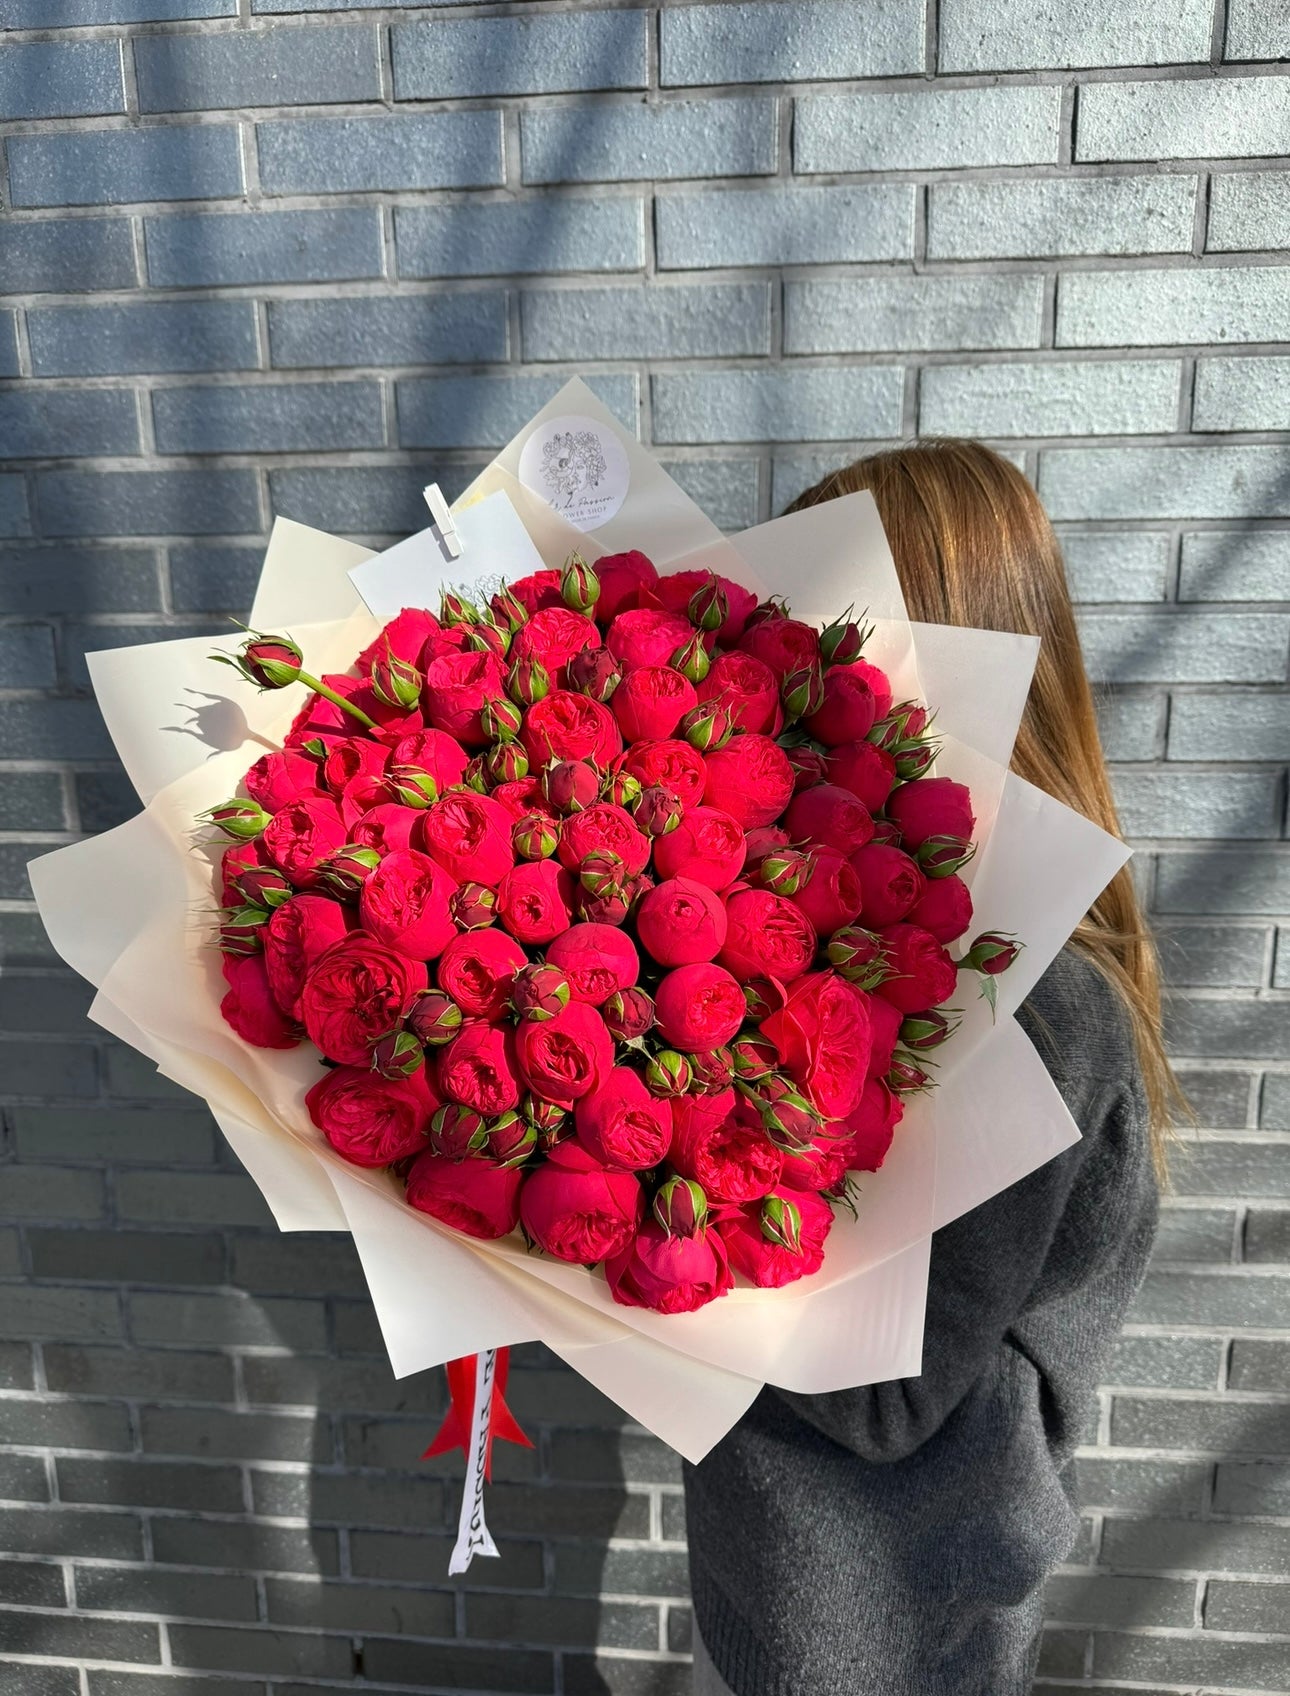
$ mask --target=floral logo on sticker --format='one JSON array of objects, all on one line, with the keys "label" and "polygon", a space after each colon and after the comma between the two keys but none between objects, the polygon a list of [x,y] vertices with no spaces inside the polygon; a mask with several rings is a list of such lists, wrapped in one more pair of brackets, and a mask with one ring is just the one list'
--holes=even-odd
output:
[{"label": "floral logo on sticker", "polygon": [[626,496],[630,475],[626,454],[617,436],[596,421],[582,416],[565,416],[548,420],[532,432],[520,453],[519,480],[575,527],[586,532],[600,527],[618,512]]}]

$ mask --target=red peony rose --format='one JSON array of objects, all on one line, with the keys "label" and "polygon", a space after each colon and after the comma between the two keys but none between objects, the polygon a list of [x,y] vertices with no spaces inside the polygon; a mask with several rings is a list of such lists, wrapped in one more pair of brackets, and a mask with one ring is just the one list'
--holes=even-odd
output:
[{"label": "red peony rose", "polygon": [[626,673],[639,666],[666,667],[675,652],[689,641],[694,630],[686,616],[652,608],[623,611],[614,617],[606,633],[606,644]]},{"label": "red peony rose", "polygon": [[617,722],[609,707],[582,694],[564,690],[555,690],[526,710],[521,739],[533,768],[541,768],[552,762],[570,760],[590,760],[603,771],[622,749],[622,739]]},{"label": "red peony rose", "polygon": [[622,862],[622,871],[629,876],[636,876],[644,870],[649,861],[650,841],[636,826],[626,810],[612,803],[600,802],[573,815],[564,822],[557,851],[561,863],[575,873],[591,854],[605,852],[617,855]]},{"label": "red peony rose", "polygon": [[[758,603],[758,596],[728,577],[716,575],[717,586],[725,597],[728,610],[726,618],[715,633],[715,640],[724,647],[734,647],[742,634],[746,621]],[[660,606],[669,611],[686,613],[695,594],[707,588],[713,575],[704,569],[668,574],[659,580],[654,591]]]},{"label": "red peony rose", "polygon": [[768,977],[786,983],[806,972],[817,951],[817,938],[812,924],[792,901],[763,890],[741,890],[731,896],[727,904],[727,936],[717,960],[743,984],[754,978]]},{"label": "red peony rose", "polygon": [[416,992],[428,986],[425,965],[402,956],[358,930],[326,950],[310,967],[301,997],[302,1019],[308,1035],[326,1057],[341,1064],[367,1065],[374,1043],[397,1027]]},{"label": "red peony rose", "polygon": [[546,944],[570,926],[574,883],[570,873],[551,859],[519,863],[502,878],[497,891],[497,913],[500,920],[516,939],[528,945]]},{"label": "red peony rose", "polygon": [[459,934],[444,949],[437,966],[438,986],[451,996],[467,1017],[497,1021],[505,1015],[515,973],[528,964],[528,957],[515,939],[498,928],[484,928]]},{"label": "red peony rose", "polygon": [[491,798],[466,790],[453,792],[419,815],[421,847],[459,882],[476,881],[495,888],[514,863],[510,815]]},{"label": "red peony rose", "polygon": [[330,1070],[306,1093],[305,1102],[311,1118],[334,1150],[351,1163],[368,1168],[383,1167],[424,1151],[431,1116],[441,1102],[428,1067],[423,1065],[405,1079],[388,1079],[366,1068],[343,1066]]},{"label": "red peony rose", "polygon": [[596,618],[602,624],[610,623],[621,608],[635,604],[635,597],[642,588],[650,588],[658,582],[658,572],[650,559],[637,549],[603,556],[595,564],[594,568],[600,583],[601,591],[594,608]]},{"label": "red peony rose", "polygon": [[644,790],[658,785],[676,795],[684,808],[696,807],[703,798],[706,773],[704,759],[689,743],[679,739],[665,739],[650,743],[638,744],[627,751],[621,766],[639,781]]},{"label": "red peony rose", "polygon": [[502,665],[492,652],[467,651],[442,654],[425,669],[422,697],[426,717],[434,727],[449,734],[467,748],[481,748],[487,744],[488,738],[481,724],[481,711],[486,702],[505,694]]},{"label": "red peony rose", "polygon": [[804,790],[794,797],[785,816],[785,827],[794,840],[804,840],[832,847],[849,856],[869,841],[873,834],[873,820],[868,811],[850,791],[831,784],[819,784]]},{"label": "red peony rose", "polygon": [[760,1029],[776,1046],[782,1065],[813,1105],[828,1118],[838,1118],[850,1112],[859,1100],[869,1060],[870,1039],[868,1006],[864,995],[831,971],[806,975],[792,983],[784,1006],[762,1021]]},{"label": "red peony rose", "polygon": [[831,748],[826,757],[827,782],[848,790],[856,796],[871,813],[877,813],[883,808],[896,780],[895,758],[888,752],[865,739]]},{"label": "red peony rose", "polygon": [[359,911],[362,928],[387,946],[414,959],[429,960],[437,957],[458,932],[448,905],[459,884],[434,860],[411,849],[387,854],[366,880],[360,892]]},{"label": "red peony rose", "polygon": [[423,814],[414,809],[394,803],[382,803],[359,813],[348,827],[349,840],[358,845],[374,848],[381,856],[409,850]]},{"label": "red peony rose", "polygon": [[738,821],[718,808],[704,805],[692,808],[683,814],[679,824],[674,830],[656,839],[654,846],[654,866],[662,878],[684,877],[719,891],[725,888],[738,877],[744,866],[746,847],[745,835]]},{"label": "red peony rose", "polygon": [[739,643],[739,648],[764,662],[779,680],[797,670],[819,664],[821,657],[819,633],[810,626],[787,617],[765,619],[745,632]]},{"label": "red peony rose", "polygon": [[829,748],[843,746],[866,736],[878,717],[877,700],[869,679],[858,665],[831,666],[825,673],[822,706],[804,721],[812,737]]},{"label": "red peony rose", "polygon": [[888,1000],[874,993],[865,997],[869,1015],[870,1029],[870,1055],[868,1069],[869,1079],[885,1077],[890,1067],[904,1015]]},{"label": "red peony rose", "polygon": [[910,923],[930,932],[943,945],[962,937],[972,923],[973,911],[971,895],[964,881],[955,873],[927,882],[922,893],[907,915]]},{"label": "red peony rose", "polygon": [[671,737],[682,717],[697,705],[698,698],[693,684],[679,672],[669,667],[642,666],[627,674],[614,692],[610,704],[627,743],[643,739],[659,739]]},{"label": "red peony rose", "polygon": [[944,948],[931,933],[910,924],[895,924],[878,932],[888,953],[892,975],[883,980],[875,993],[903,1013],[919,1012],[940,1005],[953,994],[957,983],[957,967]]},{"label": "red peony rose", "polygon": [[726,746],[705,756],[707,803],[731,815],[747,830],[770,824],[779,817],[793,796],[794,782],[792,767],[785,753],[771,737],[756,733],[735,736]]},{"label": "red peony rose", "polygon": [[331,853],[346,842],[346,829],[338,804],[328,796],[316,795],[286,802],[273,816],[260,838],[265,853],[299,889],[313,888],[318,882],[318,866]]},{"label": "red peony rose", "polygon": [[705,963],[682,965],[666,974],[655,989],[656,1020],[661,1033],[671,1047],[687,1053],[704,1052],[723,1046],[735,1036],[746,1017],[743,991],[733,976],[721,966]]},{"label": "red peony rose", "polygon": [[264,958],[270,989],[279,1007],[291,1020],[300,1018],[300,999],[309,970],[322,953],[349,933],[354,921],[352,911],[326,896],[306,893],[294,896],[274,909],[262,932]]},{"label": "red peony rose", "polygon": [[854,921],[861,912],[861,883],[853,866],[840,851],[827,847],[818,847],[811,851],[812,872],[808,880],[789,897],[809,919],[820,937],[826,937]]},{"label": "red peony rose", "polygon": [[861,895],[860,915],[865,926],[874,929],[898,922],[904,918],[924,892],[926,881],[916,862],[901,850],[888,845],[871,842],[851,855],[850,863],[858,878]]},{"label": "red peony rose", "polygon": [[916,848],[930,837],[944,836],[964,841],[970,841],[975,824],[969,792],[965,786],[947,778],[923,778],[897,786],[887,801],[887,813],[900,829],[904,843],[911,849]]},{"label": "red peony rose", "polygon": [[735,731],[776,733],[782,717],[779,694],[779,680],[766,664],[750,654],[735,651],[717,656],[697,691],[700,702],[715,700],[727,708]]},{"label": "red peony rose", "polygon": [[544,1251],[562,1260],[588,1266],[617,1253],[631,1241],[644,1211],[644,1194],[634,1173],[606,1169],[576,1140],[563,1142],[551,1150],[545,1163],[527,1176],[520,1197],[520,1217],[526,1231]]},{"label": "red peony rose", "polygon": [[291,801],[321,794],[318,764],[313,760],[290,749],[264,754],[247,771],[244,781],[248,795],[269,813],[274,813]]},{"label": "red peony rose", "polygon": [[712,960],[725,943],[727,932],[726,910],[718,896],[707,886],[691,879],[679,877],[663,881],[645,895],[635,916],[640,942],[660,965],[676,966]]},{"label": "red peony rose", "polygon": [[[330,746],[321,766],[322,777],[328,789],[336,795],[341,795],[360,777],[381,778],[390,762],[391,751],[388,745],[362,736],[353,736],[336,741]],[[390,799],[387,793],[382,799]]]},{"label": "red peony rose", "polygon": [[575,1132],[581,1143],[601,1165],[612,1169],[643,1170],[657,1165],[666,1154],[672,1137],[671,1105],[649,1093],[638,1073],[620,1065],[609,1069],[597,1090],[577,1101],[574,1111]]},{"label": "red peony rose", "polygon": [[395,618],[387,623],[379,634],[359,656],[355,666],[364,674],[370,673],[373,663],[389,654],[410,664],[419,665],[424,647],[431,636],[439,633],[441,629],[439,621],[429,610],[414,608],[403,608]]},{"label": "red peony rose", "polygon": [[282,1049],[296,1046],[302,1038],[298,1024],[282,1010],[271,990],[263,956],[257,953],[243,956],[225,955],[222,960],[222,971],[228,987],[220,1003],[221,1015],[237,1035],[253,1046]]},{"label": "red peony rose", "polygon": [[441,1052],[438,1069],[439,1088],[444,1096],[488,1118],[518,1107],[521,1093],[516,1064],[514,1031],[511,1026],[472,1020],[465,1024]]},{"label": "red peony rose", "polygon": [[903,1103],[880,1077],[872,1077],[867,1080],[859,1102],[839,1127],[847,1136],[847,1167],[852,1170],[875,1171],[882,1165],[892,1141],[895,1127],[903,1116]]},{"label": "red peony rose", "polygon": [[766,1194],[779,1179],[783,1156],[769,1139],[755,1110],[728,1089],[709,1096],[684,1095],[673,1100],[673,1137],[668,1159],[679,1175],[697,1180],[710,1200],[744,1202]]},{"label": "red peony rose", "polygon": [[692,1236],[672,1235],[654,1220],[647,1218],[632,1241],[606,1262],[605,1273],[616,1302],[648,1308],[661,1313],[692,1312],[725,1293],[734,1285],[725,1245],[717,1231],[701,1231]]},{"label": "red peony rose", "polygon": [[583,1002],[571,1001],[562,1013],[543,1021],[524,1020],[516,1029],[516,1060],[526,1087],[541,1099],[568,1107],[599,1086],[614,1063],[614,1044],[599,1013]]},{"label": "red peony rose", "polygon": [[546,950],[546,961],[565,974],[573,999],[599,1007],[613,994],[636,984],[639,974],[639,958],[630,937],[620,928],[598,923],[584,922],[573,926],[554,938]]},{"label": "red peony rose", "polygon": [[435,781],[441,792],[461,782],[467,763],[467,755],[455,738],[438,729],[420,729],[402,736],[393,746],[389,763],[393,766],[409,766],[428,773]]},{"label": "red peony rose", "polygon": [[561,590],[562,572],[557,569],[544,569],[521,578],[509,584],[510,591],[524,607],[531,617],[541,610],[563,606]]},{"label": "red peony rose", "polygon": [[766,1236],[762,1229],[762,1203],[723,1211],[717,1225],[734,1269],[759,1287],[778,1288],[819,1270],[823,1260],[824,1244],[833,1222],[833,1210],[823,1198],[806,1191],[786,1189],[773,1192],[781,1205],[793,1204],[799,1214],[796,1249]]},{"label": "red peony rose", "polygon": [[593,619],[563,606],[540,609],[516,632],[508,656],[511,661],[528,657],[542,665],[555,685],[565,688],[567,664],[573,655],[587,648],[600,647],[600,633]]},{"label": "red peony rose", "polygon": [[476,1157],[456,1162],[429,1151],[419,1157],[408,1174],[406,1198],[410,1205],[464,1234],[483,1239],[495,1239],[506,1235],[519,1224],[521,1187],[525,1176],[520,1169],[500,1167]]}]

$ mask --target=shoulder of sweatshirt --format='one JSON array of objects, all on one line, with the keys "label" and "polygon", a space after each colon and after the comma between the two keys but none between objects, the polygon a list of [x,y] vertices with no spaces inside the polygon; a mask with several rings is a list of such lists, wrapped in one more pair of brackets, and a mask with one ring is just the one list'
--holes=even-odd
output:
[{"label": "shoulder of sweatshirt", "polygon": [[1128,1014],[1120,993],[1096,965],[1068,945],[1053,959],[1017,1013],[1018,1022],[1038,1053],[1083,1129],[1084,1110],[1111,1094],[1133,1097],[1141,1094],[1141,1077]]}]

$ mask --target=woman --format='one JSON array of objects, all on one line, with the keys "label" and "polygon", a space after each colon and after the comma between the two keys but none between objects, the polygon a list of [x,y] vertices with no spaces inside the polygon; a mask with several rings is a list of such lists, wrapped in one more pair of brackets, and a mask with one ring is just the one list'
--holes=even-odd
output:
[{"label": "woman", "polygon": [[[1068,1554],[1077,1533],[1070,1454],[1082,1435],[1099,1371],[1142,1275],[1153,1238],[1171,1109],[1184,1105],[1161,1045],[1157,965],[1127,867],[1109,884],[1019,1015],[1080,1127],[1082,1141],[933,1236],[922,1375],[814,1397],[767,1388],[728,1436],[685,1476],[696,1633],[695,1696],[1024,1696],[1036,1671],[1044,1578]],[[866,488],[875,495],[913,619],[1036,634],[1043,642],[1013,760],[1014,771],[1113,833],[1118,829],[1057,540],[1035,493],[1020,472],[981,444],[944,439],[860,459],[807,490],[794,509]]]}]

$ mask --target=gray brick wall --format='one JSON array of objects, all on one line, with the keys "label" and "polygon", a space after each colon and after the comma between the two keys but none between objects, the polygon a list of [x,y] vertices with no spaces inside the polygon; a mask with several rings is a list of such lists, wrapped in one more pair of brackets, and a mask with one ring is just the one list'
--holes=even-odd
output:
[{"label": "gray brick wall", "polygon": [[85,1021],[88,993],[47,951],[22,870],[33,851],[110,825],[133,808],[86,684],[85,649],[211,629],[246,608],[271,511],[380,544],[415,524],[427,473],[454,489],[576,368],[729,529],[766,517],[820,471],[872,444],[937,430],[984,434],[1026,467],[1061,525],[1116,780],[1171,982],[1169,1032],[1202,1124],[1179,1160],[1152,1271],[1110,1365],[1079,1458],[1085,1533],[1051,1588],[1043,1689],[1290,1692],[1290,864],[1285,838],[1290,552],[1290,91],[1286,6],[1263,0],[1132,0],[1102,8],[1034,0],[817,0],[685,5],[349,0],[0,0],[0,682],[0,1549],[0,1692],[34,1696],[298,1696],[329,1689],[675,1694],[688,1686],[685,1554],[676,1458],[536,1346],[518,1351],[513,1398],[538,1447],[501,1450],[490,1509],[506,1558],[446,1580],[461,1463],[418,1460],[441,1405],[441,1377],[393,1381],[353,1255],[332,1239],[283,1238],[204,1114]]}]

